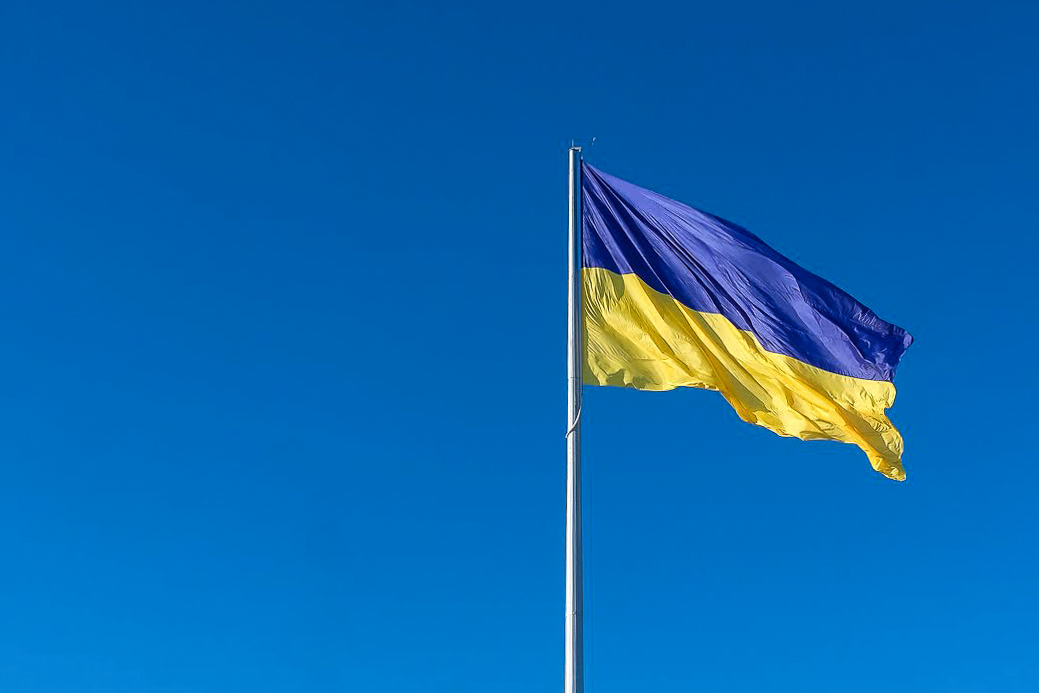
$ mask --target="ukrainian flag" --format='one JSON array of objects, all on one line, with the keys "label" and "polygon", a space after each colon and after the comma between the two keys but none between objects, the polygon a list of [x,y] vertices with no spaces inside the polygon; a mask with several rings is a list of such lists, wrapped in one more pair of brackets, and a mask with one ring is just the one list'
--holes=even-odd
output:
[{"label": "ukrainian flag", "polygon": [[718,390],[743,420],[785,436],[853,443],[865,452],[874,469],[892,479],[904,480],[902,437],[884,414],[896,396],[892,380],[900,358],[913,341],[909,332],[882,319],[842,290],[802,268],[741,227],[606,174],[582,164],[582,281],[585,356],[584,383],[660,391],[685,386]]}]

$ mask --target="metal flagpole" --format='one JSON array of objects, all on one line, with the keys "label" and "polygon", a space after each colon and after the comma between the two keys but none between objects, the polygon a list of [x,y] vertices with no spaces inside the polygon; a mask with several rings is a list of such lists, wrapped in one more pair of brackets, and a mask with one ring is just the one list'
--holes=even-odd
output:
[{"label": "metal flagpole", "polygon": [[567,473],[565,561],[566,565],[565,596],[565,674],[564,693],[583,693],[583,646],[582,533],[580,433],[582,367],[581,290],[580,255],[581,233],[581,147],[571,146],[569,150],[569,239],[568,262],[567,393]]}]

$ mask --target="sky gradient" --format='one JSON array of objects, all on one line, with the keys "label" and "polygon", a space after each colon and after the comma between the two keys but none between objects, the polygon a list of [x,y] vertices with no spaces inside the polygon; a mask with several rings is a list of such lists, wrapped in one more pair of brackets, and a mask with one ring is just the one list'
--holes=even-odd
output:
[{"label": "sky gradient", "polygon": [[833,282],[917,338],[899,366],[891,418],[906,438],[906,484],[883,479],[853,446],[785,439],[741,422],[717,394],[695,390],[654,393],[586,388],[583,421],[586,484],[588,693],[667,691],[842,693],[1033,691],[1039,686],[1039,557],[1032,413],[1039,384],[1033,359],[1036,234],[1039,8],[1025,3],[597,3],[68,2],[8,0],[0,12],[0,453],[0,690],[22,693],[525,692],[562,688],[566,253],[566,148],[574,137],[597,168],[740,224],[801,265]]}]

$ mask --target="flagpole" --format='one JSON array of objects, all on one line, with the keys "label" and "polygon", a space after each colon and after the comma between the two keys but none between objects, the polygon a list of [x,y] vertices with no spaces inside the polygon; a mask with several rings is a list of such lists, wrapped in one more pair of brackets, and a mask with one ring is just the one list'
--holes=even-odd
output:
[{"label": "flagpole", "polygon": [[583,579],[580,436],[582,357],[580,247],[581,241],[581,146],[571,146],[569,150],[569,209],[567,371],[567,472],[565,570],[565,672],[564,693],[583,693]]}]

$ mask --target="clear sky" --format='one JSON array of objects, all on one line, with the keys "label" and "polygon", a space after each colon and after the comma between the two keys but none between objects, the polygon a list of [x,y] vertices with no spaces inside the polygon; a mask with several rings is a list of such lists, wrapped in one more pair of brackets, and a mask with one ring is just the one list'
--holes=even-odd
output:
[{"label": "clear sky", "polygon": [[786,439],[742,423],[716,393],[587,390],[584,416],[588,522],[588,692],[1033,692],[1039,687],[1035,320],[1039,10],[1030,2],[717,3],[70,2],[6,0],[0,11],[0,689],[14,693],[527,692],[562,688],[566,146],[577,137],[597,168],[735,221],[916,335],[897,376],[898,400],[889,413],[906,438],[906,484],[882,479],[853,446]]}]

